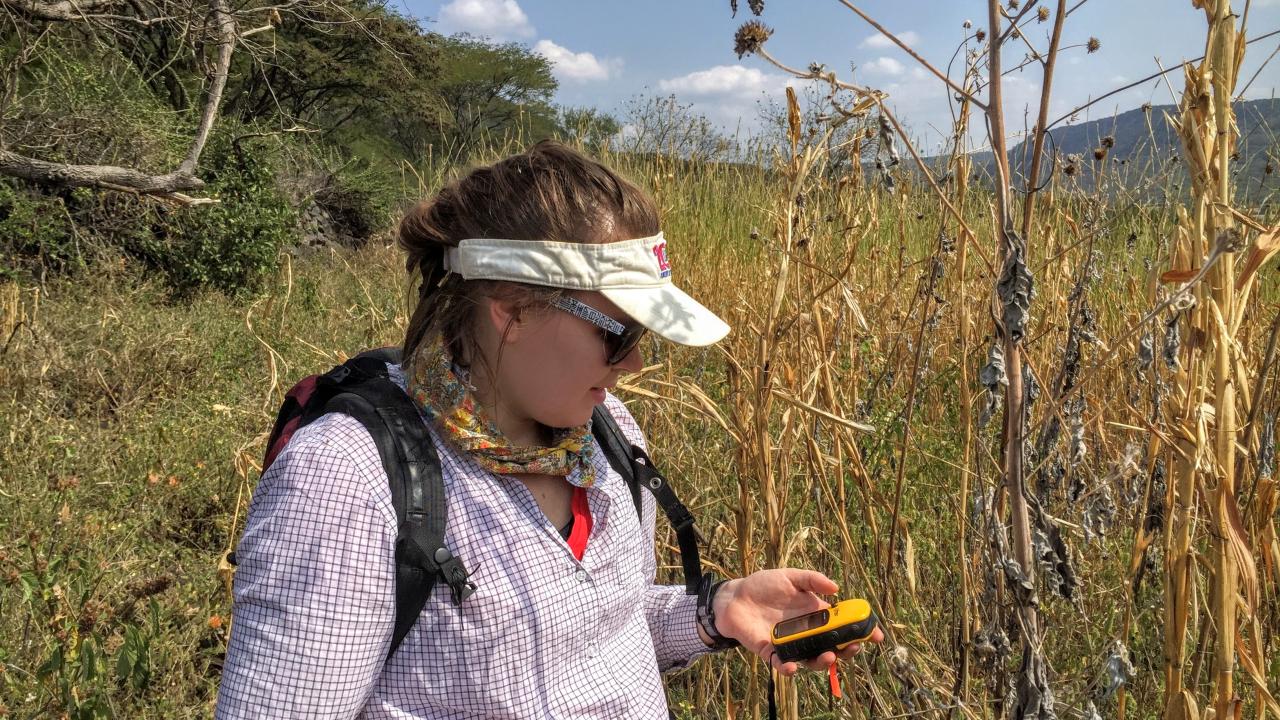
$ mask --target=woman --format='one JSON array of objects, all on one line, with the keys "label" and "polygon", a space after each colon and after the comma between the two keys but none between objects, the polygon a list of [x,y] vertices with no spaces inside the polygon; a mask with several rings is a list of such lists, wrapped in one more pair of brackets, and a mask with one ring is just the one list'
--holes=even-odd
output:
[{"label": "woman", "polygon": [[[836,585],[817,572],[779,568],[718,584],[703,606],[680,586],[655,586],[654,500],[646,494],[639,519],[626,485],[609,466],[589,432],[593,407],[604,404],[632,443],[644,447],[643,437],[625,406],[609,393],[620,377],[643,366],[638,344],[647,331],[681,344],[711,345],[729,331],[721,320],[670,283],[671,265],[653,204],[641,191],[603,166],[555,142],[542,142],[526,152],[474,171],[407,214],[398,235],[411,273],[421,274],[420,296],[394,376],[419,406],[440,456],[447,498],[447,545],[466,561],[476,591],[456,606],[447,592],[435,591],[401,646],[388,658],[395,600],[394,549],[397,527],[385,473],[369,432],[347,415],[329,414],[299,430],[260,480],[238,550],[233,630],[219,696],[217,717],[518,718],[666,718],[667,708],[660,673],[736,641],[789,675],[799,668],[772,657],[769,634],[776,621],[827,606],[817,595],[835,593]],[[837,657],[828,652],[806,665],[827,668]]]}]

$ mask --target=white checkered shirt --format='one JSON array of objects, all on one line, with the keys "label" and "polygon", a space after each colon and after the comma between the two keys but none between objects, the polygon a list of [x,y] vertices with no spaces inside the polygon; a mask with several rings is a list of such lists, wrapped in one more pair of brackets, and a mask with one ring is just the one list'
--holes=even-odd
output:
[{"label": "white checkered shirt", "polygon": [[[695,599],[680,586],[655,586],[654,530],[656,503],[646,491],[639,518],[627,486],[600,451],[595,454],[596,483],[586,491],[594,523],[583,559],[579,563],[523,483],[488,472],[433,434],[442,466],[448,509],[446,543],[465,563],[478,590],[459,607],[452,604],[447,585],[438,583],[418,620],[394,655],[384,664],[393,630],[396,520],[387,478],[371,435],[349,415],[328,414],[297,432],[262,478],[254,494],[237,554],[232,631],[216,709],[218,720],[237,718],[667,718],[667,705],[659,671],[682,666],[707,650],[696,632]],[[643,446],[643,438],[633,418],[616,397],[605,403],[630,441]]]}]

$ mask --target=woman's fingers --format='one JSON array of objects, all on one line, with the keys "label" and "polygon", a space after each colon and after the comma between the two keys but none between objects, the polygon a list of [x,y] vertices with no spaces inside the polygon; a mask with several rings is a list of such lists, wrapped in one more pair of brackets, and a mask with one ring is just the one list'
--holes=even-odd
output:
[{"label": "woman's fingers", "polygon": [[794,662],[782,662],[779,658],[775,651],[770,653],[768,659],[772,667],[784,676],[793,676],[799,669],[799,665]]},{"label": "woman's fingers", "polygon": [[838,652],[838,655],[841,660],[848,660],[852,658],[856,655],[863,651],[862,643],[853,643]]},{"label": "woman's fingers", "polygon": [[781,662],[776,653],[770,653],[769,662],[774,669],[786,676],[791,676],[798,672],[802,667],[812,670],[824,670],[836,662],[837,658],[835,653],[828,651],[814,658],[798,662]]},{"label": "woman's fingers", "polygon": [[836,654],[830,651],[827,651],[812,659],[804,661],[802,665],[811,670],[824,670],[836,662]]},{"label": "woman's fingers", "polygon": [[814,593],[818,595],[832,595],[838,591],[838,585],[821,573],[816,571],[795,568],[786,570],[789,579],[796,588]]}]

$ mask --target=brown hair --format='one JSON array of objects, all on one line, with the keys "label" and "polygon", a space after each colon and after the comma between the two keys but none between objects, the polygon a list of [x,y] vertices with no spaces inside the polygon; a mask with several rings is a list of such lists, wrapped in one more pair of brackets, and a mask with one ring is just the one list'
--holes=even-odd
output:
[{"label": "brown hair", "polygon": [[468,238],[491,238],[589,243],[602,243],[653,235],[659,231],[657,210],[652,200],[640,189],[605,166],[556,141],[546,140],[492,165],[480,167],[445,186],[433,198],[420,202],[405,215],[399,226],[398,243],[405,252],[407,271],[421,276],[417,306],[410,319],[402,349],[407,362],[422,343],[440,333],[456,362],[479,355],[474,333],[474,312],[484,297],[515,301],[520,308],[550,303],[560,291],[553,288],[502,281],[470,280],[443,271],[444,250]]}]

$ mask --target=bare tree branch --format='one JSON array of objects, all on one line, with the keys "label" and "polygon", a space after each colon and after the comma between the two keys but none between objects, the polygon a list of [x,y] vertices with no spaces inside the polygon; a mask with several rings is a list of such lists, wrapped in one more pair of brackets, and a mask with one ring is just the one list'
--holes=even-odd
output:
[{"label": "bare tree branch", "polygon": [[0,6],[17,12],[31,19],[51,22],[84,20],[88,12],[105,8],[113,4],[114,0],[60,0],[56,2],[37,2],[33,0],[0,0]]},{"label": "bare tree branch", "polygon": [[193,175],[179,171],[163,175],[151,175],[129,168],[101,165],[75,165],[51,162],[23,156],[0,148],[0,173],[38,183],[62,185],[73,187],[92,187],[129,190],[145,194],[167,194],[188,190],[198,190],[204,187],[204,182]]},{"label": "bare tree branch", "polygon": [[207,98],[198,129],[187,156],[177,171],[181,174],[193,174],[217,116],[223,93],[227,82],[233,50],[236,43],[236,24],[227,7],[225,0],[210,0],[210,5],[218,33],[218,50],[216,62],[211,74]]},{"label": "bare tree branch", "polygon": [[[187,205],[204,204],[210,200],[187,197],[183,192],[202,189],[205,184],[194,172],[216,121],[227,82],[233,51],[237,42],[235,21],[225,0],[208,0],[217,43],[216,55],[210,71],[205,103],[197,129],[184,160],[175,171],[157,176],[130,168],[107,165],[85,165],[51,162],[0,149],[0,174],[16,177],[42,184],[108,189],[157,196]],[[0,6],[18,11],[31,18],[47,21],[93,20],[88,11],[104,8],[115,0],[64,0],[52,3],[38,3],[27,0],[0,0]],[[147,25],[152,20],[137,18],[138,22]]]}]

